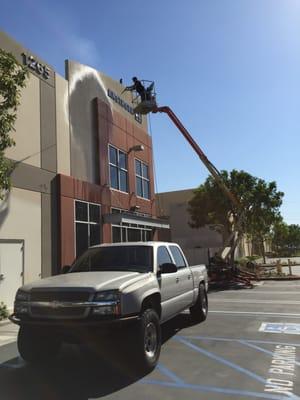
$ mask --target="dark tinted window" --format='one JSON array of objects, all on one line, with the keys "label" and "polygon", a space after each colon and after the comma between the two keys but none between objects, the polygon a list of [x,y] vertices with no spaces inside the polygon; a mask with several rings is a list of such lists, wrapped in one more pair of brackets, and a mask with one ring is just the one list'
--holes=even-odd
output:
[{"label": "dark tinted window", "polygon": [[113,226],[112,229],[112,239],[113,243],[120,242],[121,242],[121,227],[119,227]]},{"label": "dark tinted window", "polygon": [[119,185],[118,184],[118,171],[117,167],[111,166],[110,167],[110,184],[112,188],[118,189]]},{"label": "dark tinted window", "polygon": [[120,170],[120,190],[126,192],[127,192],[127,172],[122,170]]},{"label": "dark tinted window", "polygon": [[166,247],[162,246],[160,246],[157,251],[157,264],[159,268],[162,264],[168,263],[172,263],[171,257],[170,256]]},{"label": "dark tinted window", "polygon": [[184,259],[178,247],[174,246],[170,246],[170,250],[175,261],[177,268],[182,268],[186,267],[186,264]]},{"label": "dark tinted window", "polygon": [[109,147],[109,162],[112,164],[117,165],[117,150],[114,148],[110,146]]},{"label": "dark tinted window", "polygon": [[75,262],[72,268],[71,272],[90,271],[96,271],[107,270],[111,271],[118,270],[144,272],[148,272],[153,271],[152,253],[153,255],[152,247],[148,246],[114,246],[110,247],[102,247],[90,249]]},{"label": "dark tinted window", "polygon": [[89,221],[92,222],[99,223],[100,221],[100,207],[98,205],[90,204],[89,205]]},{"label": "dark tinted window", "polygon": [[149,179],[148,172],[148,166],[146,164],[142,164],[142,173],[143,177]]},{"label": "dark tinted window", "polygon": [[89,225],[87,224],[80,223],[76,223],[76,255],[79,256],[88,248],[88,229]]},{"label": "dark tinted window", "polygon": [[79,221],[88,221],[88,204],[83,202],[76,201],[75,207],[76,209],[76,220]]},{"label": "dark tinted window", "polygon": [[90,246],[94,246],[95,245],[100,244],[100,225],[98,224],[91,224],[90,227]]},{"label": "dark tinted window", "polygon": [[128,228],[128,242],[132,242],[141,241],[141,231],[138,229],[132,229]]},{"label": "dark tinted window", "polygon": [[141,162],[139,160],[135,160],[136,172],[136,174],[141,176],[142,174]]},{"label": "dark tinted window", "polygon": [[143,182],[142,178],[138,177],[136,177],[136,185],[137,195],[140,197],[144,196],[143,195]]},{"label": "dark tinted window", "polygon": [[145,231],[145,241],[151,241],[153,238],[152,231]]},{"label": "dark tinted window", "polygon": [[75,221],[76,243],[76,257],[80,256],[88,247],[95,245],[100,244],[101,238],[101,215],[100,211],[101,209],[100,205],[94,204],[90,204],[85,202],[79,201],[75,201],[75,215],[76,223]]},{"label": "dark tinted window", "polygon": [[119,167],[125,169],[127,169],[126,160],[126,154],[120,151],[119,152]]},{"label": "dark tinted window", "polygon": [[150,195],[149,197],[149,181],[143,180],[143,197],[149,199]]},{"label": "dark tinted window", "polygon": [[128,192],[128,182],[127,159],[127,154],[124,152],[109,145],[109,157],[110,179],[110,186],[115,189],[125,192]]}]

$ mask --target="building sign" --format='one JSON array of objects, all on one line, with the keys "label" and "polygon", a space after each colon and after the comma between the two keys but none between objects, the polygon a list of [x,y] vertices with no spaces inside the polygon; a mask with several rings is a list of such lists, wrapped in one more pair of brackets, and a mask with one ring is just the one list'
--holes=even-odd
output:
[{"label": "building sign", "polygon": [[45,79],[49,79],[51,70],[50,69],[48,66],[39,62],[31,55],[25,54],[27,53],[22,53],[23,60],[23,64],[27,66],[37,74],[41,76]]},{"label": "building sign", "polygon": [[124,109],[129,113],[132,115],[134,115],[134,117],[137,122],[142,123],[142,118],[141,114],[134,113],[134,111],[132,107],[121,98],[112,91],[113,90],[108,89],[107,91],[107,95]]}]

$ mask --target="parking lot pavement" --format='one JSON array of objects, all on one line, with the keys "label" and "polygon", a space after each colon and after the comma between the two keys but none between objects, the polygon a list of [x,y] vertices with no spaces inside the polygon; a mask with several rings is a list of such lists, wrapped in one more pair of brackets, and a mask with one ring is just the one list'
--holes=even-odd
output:
[{"label": "parking lot pavement", "polygon": [[[159,366],[148,376],[139,376],[130,372],[130,369],[119,362],[117,357],[107,347],[102,359],[91,359],[74,346],[66,346],[60,357],[54,365],[45,365],[37,369],[28,366],[18,357],[14,343],[0,347],[0,386],[1,400],[11,399],[18,400],[51,399],[60,400],[71,399],[82,400],[103,398],[111,400],[129,400],[136,398],[148,400],[199,399],[211,400],[230,399],[300,399],[299,369],[300,363],[300,309],[300,285],[296,282],[268,282],[253,289],[219,291],[209,292],[209,304],[210,310],[208,318],[203,324],[191,325],[188,313],[183,313],[163,326],[163,343]],[[6,361],[1,355],[6,348]]]}]

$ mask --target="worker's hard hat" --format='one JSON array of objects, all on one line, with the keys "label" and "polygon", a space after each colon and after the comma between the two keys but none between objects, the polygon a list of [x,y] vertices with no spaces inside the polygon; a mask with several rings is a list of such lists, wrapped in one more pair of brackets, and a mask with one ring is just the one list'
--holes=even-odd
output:
[{"label": "worker's hard hat", "polygon": [[133,77],[132,80],[135,81],[137,80],[137,77]]}]

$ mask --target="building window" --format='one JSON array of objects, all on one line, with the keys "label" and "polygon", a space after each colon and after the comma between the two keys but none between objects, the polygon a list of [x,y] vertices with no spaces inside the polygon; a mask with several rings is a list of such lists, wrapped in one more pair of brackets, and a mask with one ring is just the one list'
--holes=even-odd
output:
[{"label": "building window", "polygon": [[101,232],[100,219],[101,218],[100,205],[75,200],[75,233],[76,253],[76,257],[80,256],[88,247],[95,245],[100,244],[101,236]]},{"label": "building window", "polygon": [[136,183],[136,190],[137,196],[147,199],[150,199],[150,188],[149,173],[149,169],[148,165],[139,160],[136,159],[135,162]]},{"label": "building window", "polygon": [[127,158],[127,154],[124,152],[110,145],[109,146],[109,160],[110,182],[110,186],[115,189],[125,192],[128,192],[128,179]]},{"label": "building window", "polygon": [[[151,241],[153,238],[153,228],[146,225],[142,225],[125,223],[121,223],[120,225],[112,225],[112,243],[121,242],[125,242],[146,241]],[[111,211],[113,213],[120,213],[124,211],[120,209],[112,208]]]}]

